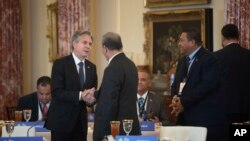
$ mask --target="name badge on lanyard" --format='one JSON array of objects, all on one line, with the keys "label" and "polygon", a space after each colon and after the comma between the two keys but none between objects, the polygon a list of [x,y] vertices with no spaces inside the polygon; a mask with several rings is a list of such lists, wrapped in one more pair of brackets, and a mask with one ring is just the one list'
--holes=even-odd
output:
[{"label": "name badge on lanyard", "polygon": [[184,81],[180,83],[178,95],[181,95],[184,87],[186,84],[186,82]]}]

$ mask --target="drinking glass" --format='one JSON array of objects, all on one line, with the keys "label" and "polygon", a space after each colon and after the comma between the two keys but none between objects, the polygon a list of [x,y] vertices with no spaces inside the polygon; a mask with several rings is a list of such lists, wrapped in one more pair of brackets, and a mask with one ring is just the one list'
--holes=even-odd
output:
[{"label": "drinking glass", "polygon": [[122,121],[123,123],[123,128],[127,136],[128,136],[132,129],[133,122],[134,121],[130,119],[126,119]]},{"label": "drinking glass", "polygon": [[22,111],[15,111],[15,121],[17,122],[18,121],[22,121],[22,117],[23,113]]},{"label": "drinking glass", "polygon": [[23,114],[24,118],[26,121],[27,123],[31,118],[32,110],[28,109],[27,110],[23,110]]},{"label": "drinking glass", "polygon": [[11,137],[11,135],[14,131],[14,129],[15,121],[5,121],[5,126],[7,134],[8,132],[9,137]]},{"label": "drinking glass", "polygon": [[249,121],[245,121],[244,124],[245,125],[250,125],[250,119]]},{"label": "drinking glass", "polygon": [[119,135],[120,125],[120,121],[110,121],[111,129],[111,134],[113,137],[114,139],[116,135]]},{"label": "drinking glass", "polygon": [[4,125],[4,121],[0,120],[0,138],[2,135],[2,128]]}]

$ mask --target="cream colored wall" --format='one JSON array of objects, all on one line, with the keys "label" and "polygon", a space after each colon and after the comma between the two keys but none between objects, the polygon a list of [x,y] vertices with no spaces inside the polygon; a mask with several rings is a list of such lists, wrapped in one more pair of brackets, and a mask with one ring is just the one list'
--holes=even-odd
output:
[{"label": "cream colored wall", "polygon": [[23,93],[27,93],[30,91],[31,87],[31,64],[31,45],[30,40],[28,40],[30,37],[30,9],[29,0],[22,0],[21,3],[22,21],[22,37],[23,35],[22,44],[23,50],[22,55],[23,73]]},{"label": "cream colored wall", "polygon": [[49,62],[48,53],[49,43],[47,37],[46,39],[47,29],[48,20],[47,15],[47,11],[46,4],[47,6],[47,1],[43,0],[23,0],[19,2],[21,2],[22,14],[23,15],[22,19],[22,23],[23,31],[22,29],[23,37],[23,89],[24,87],[23,92],[24,94],[29,93],[32,91],[36,90],[36,82],[39,77],[43,75],[47,75],[50,76],[51,72],[51,68],[52,64]]},{"label": "cream colored wall", "polygon": [[217,50],[221,48],[220,37],[220,31],[224,23],[224,0],[212,0],[212,3],[207,5],[189,6],[176,7],[166,8],[155,8],[151,9],[147,8],[144,8],[143,3],[144,0],[95,0],[96,9],[94,10],[95,14],[96,22],[96,27],[92,29],[95,33],[97,53],[96,56],[97,56],[96,61],[98,72],[98,77],[100,83],[101,81],[104,69],[105,69],[107,62],[102,55],[101,48],[101,36],[109,31],[117,32],[121,35],[123,43],[124,48],[124,52],[134,61],[136,65],[140,65],[144,63],[145,56],[143,51],[144,37],[143,17],[143,13],[147,11],[164,10],[182,9],[191,8],[213,8],[213,24],[214,50]]},{"label": "cream colored wall", "polygon": [[[91,15],[90,19],[91,23],[91,30],[94,34],[94,47],[91,59],[97,66],[99,85],[100,86],[104,69],[107,65],[107,62],[102,54],[101,45],[101,38],[104,33],[111,31],[120,33],[122,37],[124,48],[124,52],[137,64],[144,64],[145,56],[143,50],[144,37],[143,18],[143,13],[147,11],[160,10],[185,9],[188,8],[213,8],[213,16],[214,14],[213,23],[214,50],[220,49],[220,30],[224,23],[224,0],[212,0],[212,4],[207,5],[164,8],[157,8],[151,9],[143,7],[143,0],[90,0],[91,4]],[[48,22],[46,5],[54,0],[23,0],[21,1],[23,17],[23,50],[24,58],[23,56],[24,78],[24,93],[28,93],[36,89],[36,79],[42,75],[49,75],[50,77],[52,64],[49,62],[48,53],[49,43],[46,37],[47,29],[46,29]]]}]

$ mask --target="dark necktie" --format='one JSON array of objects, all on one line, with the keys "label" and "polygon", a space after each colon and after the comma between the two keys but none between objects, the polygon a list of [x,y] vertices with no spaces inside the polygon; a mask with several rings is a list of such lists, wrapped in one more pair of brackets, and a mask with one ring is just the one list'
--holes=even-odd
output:
[{"label": "dark necktie", "polygon": [[184,66],[185,64],[184,68],[183,77],[184,77],[183,81],[186,82],[187,80],[189,67],[190,63],[189,65],[190,61],[190,59],[191,58],[187,57],[185,58],[185,62]]},{"label": "dark necktie", "polygon": [[83,66],[83,62],[81,62],[77,65],[79,65],[79,76],[81,88],[82,90],[84,83],[84,77]]},{"label": "dark necktie", "polygon": [[144,119],[145,117],[144,103],[144,98],[142,97],[141,96],[138,100],[139,113],[139,117]]},{"label": "dark necktie", "polygon": [[186,75],[188,75],[190,62],[190,57],[186,57]]},{"label": "dark necktie", "polygon": [[47,117],[48,109],[47,105],[44,103],[43,102],[42,114],[43,114],[43,118],[46,118]]}]

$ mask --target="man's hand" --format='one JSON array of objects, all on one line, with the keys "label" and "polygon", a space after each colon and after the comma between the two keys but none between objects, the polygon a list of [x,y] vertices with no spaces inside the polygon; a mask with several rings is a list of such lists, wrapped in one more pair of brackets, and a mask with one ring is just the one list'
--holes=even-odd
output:
[{"label": "man's hand", "polygon": [[168,106],[173,108],[171,112],[171,114],[175,114],[175,116],[178,116],[182,111],[183,113],[184,108],[181,103],[180,99],[181,98],[175,95],[172,100],[172,103]]},{"label": "man's hand", "polygon": [[151,121],[155,123],[159,123],[160,122],[159,118],[155,116],[154,118],[148,119]]},{"label": "man's hand", "polygon": [[92,89],[86,89],[88,90],[81,91],[81,99],[87,103],[88,104],[93,104],[96,100],[94,96],[95,88],[90,88]]}]

